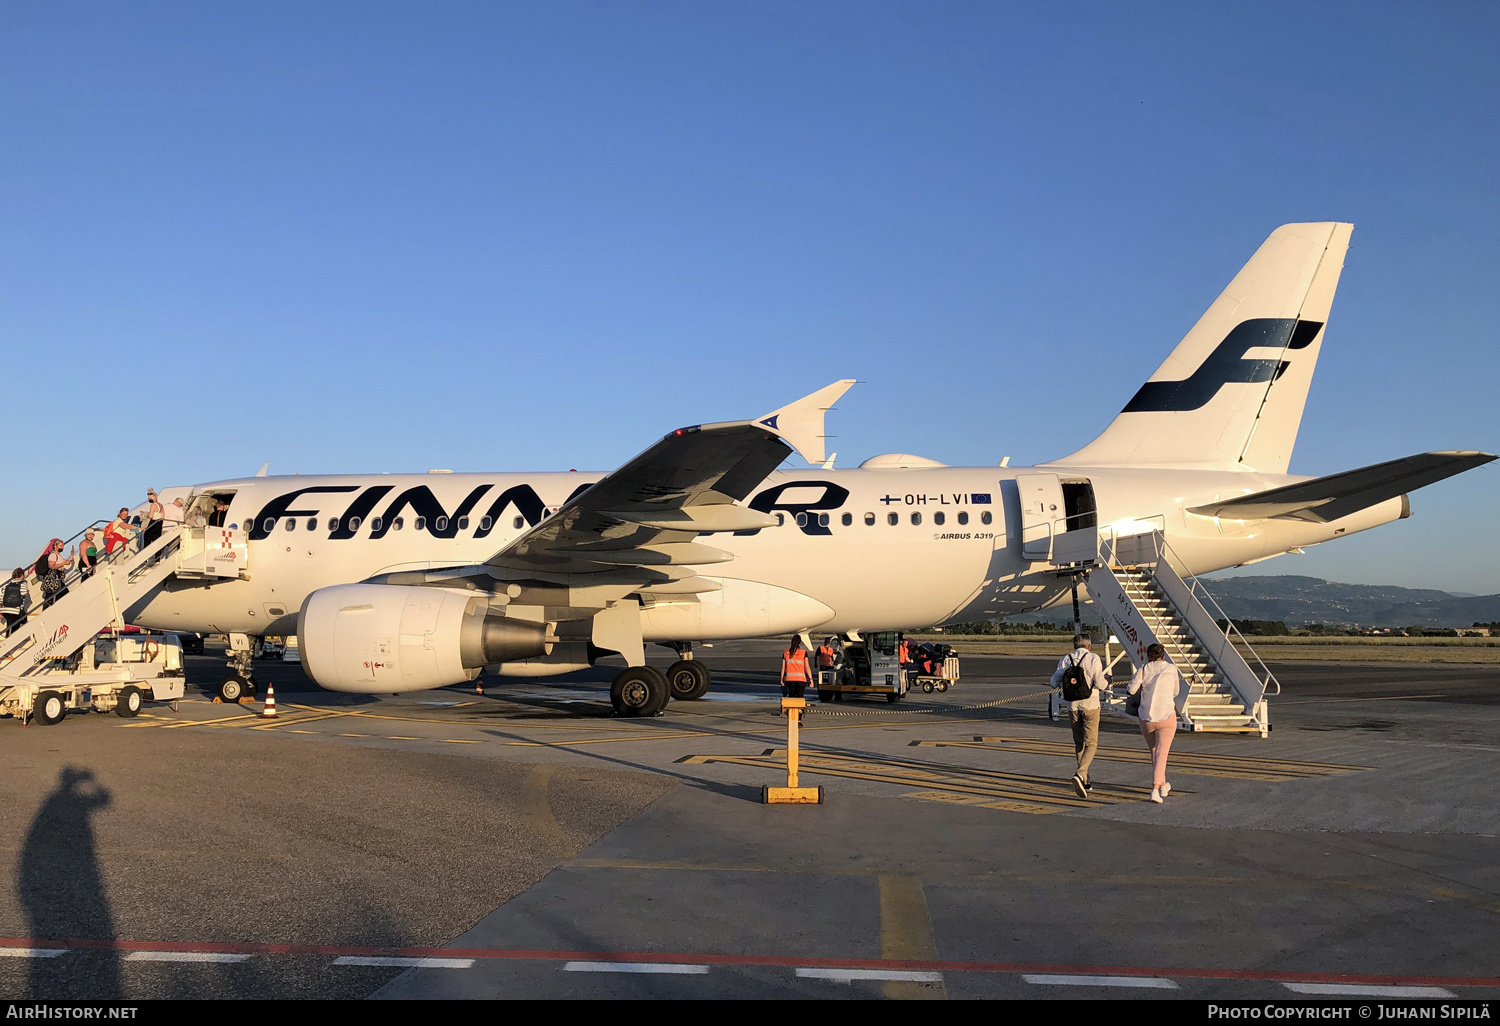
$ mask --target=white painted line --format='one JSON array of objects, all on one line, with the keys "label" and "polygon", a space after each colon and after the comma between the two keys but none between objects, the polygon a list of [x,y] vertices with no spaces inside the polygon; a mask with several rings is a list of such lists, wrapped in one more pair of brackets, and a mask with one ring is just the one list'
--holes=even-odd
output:
[{"label": "white painted line", "polygon": [[1282,986],[1295,993],[1313,995],[1336,996],[1359,996],[1401,998],[1454,998],[1454,994],[1445,988],[1433,986],[1403,986],[1389,985],[1301,983],[1283,982]]},{"label": "white painted line", "polygon": [[417,957],[385,956],[340,956],[334,960],[333,964],[339,966],[436,968],[453,969],[467,969],[473,967],[474,959],[469,958]]},{"label": "white painted line", "polygon": [[51,958],[65,954],[68,949],[57,948],[53,949],[45,949],[18,947],[0,947],[0,957],[33,958]]},{"label": "white painted line", "polygon": [[941,973],[933,971],[911,971],[867,969],[813,968],[797,968],[796,975],[803,978],[822,979],[845,983],[857,980],[942,983],[943,979]]},{"label": "white painted line", "polygon": [[564,971],[577,972],[694,975],[708,974],[710,968],[706,965],[666,963],[569,961],[564,964]]},{"label": "white painted line", "polygon": [[182,951],[133,951],[126,956],[125,961],[150,962],[211,963],[238,963],[249,959],[252,955],[240,953],[204,952]]},{"label": "white painted line", "polygon": [[1173,980],[1161,978],[1081,975],[1045,975],[1023,974],[1022,978],[1027,983],[1041,985],[1115,987],[1155,989],[1180,989]]}]

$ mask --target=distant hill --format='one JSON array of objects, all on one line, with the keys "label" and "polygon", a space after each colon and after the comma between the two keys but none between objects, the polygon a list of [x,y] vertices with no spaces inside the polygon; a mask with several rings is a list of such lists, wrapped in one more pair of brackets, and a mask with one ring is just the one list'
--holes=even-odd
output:
[{"label": "distant hill", "polygon": [[1371,626],[1467,626],[1475,622],[1500,622],[1500,595],[1462,596],[1436,590],[1347,584],[1300,576],[1255,576],[1204,580],[1211,594],[1232,618],[1282,620],[1292,627],[1310,623],[1338,623]]}]

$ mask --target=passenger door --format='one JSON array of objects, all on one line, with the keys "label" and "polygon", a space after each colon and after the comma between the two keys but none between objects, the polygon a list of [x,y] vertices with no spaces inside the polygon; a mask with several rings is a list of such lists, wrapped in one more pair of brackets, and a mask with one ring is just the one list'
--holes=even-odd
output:
[{"label": "passenger door", "polygon": [[1066,516],[1064,499],[1060,479],[1056,474],[1020,474],[1016,479],[1020,500],[1022,524],[1022,558],[1034,561],[1049,561],[1052,554],[1051,544],[1054,531],[1060,533]]}]

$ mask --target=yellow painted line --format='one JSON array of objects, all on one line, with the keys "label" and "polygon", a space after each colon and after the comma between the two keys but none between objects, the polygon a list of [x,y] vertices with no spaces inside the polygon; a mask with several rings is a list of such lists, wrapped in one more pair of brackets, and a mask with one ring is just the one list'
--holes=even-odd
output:
[{"label": "yellow painted line", "polygon": [[[1096,808],[1118,802],[1142,800],[1146,791],[1096,785],[1089,800],[1076,798],[1071,789],[1056,779],[981,771],[966,774],[963,768],[917,768],[882,762],[832,758],[804,755],[800,766],[807,772],[906,786],[917,785],[940,791],[974,796],[989,801],[1011,801],[1027,806],[1012,811],[1048,812]],[[784,762],[772,756],[695,756],[678,761],[686,763],[722,763],[742,765],[774,771],[784,770]]]},{"label": "yellow painted line", "polygon": [[1312,704],[1324,705],[1331,704],[1342,704],[1356,702],[1389,701],[1442,698],[1448,697],[1442,694],[1421,695],[1383,696],[1342,699],[1332,699],[1297,701],[1278,701],[1277,705],[1289,705]]},{"label": "yellow painted line", "polygon": [[384,739],[393,740],[420,740],[420,738],[413,736],[385,736]]},{"label": "yellow painted line", "polygon": [[335,736],[346,737],[370,737],[374,735],[360,733],[342,733]]},{"label": "yellow painted line", "polygon": [[576,849],[556,819],[550,803],[549,789],[551,779],[556,769],[554,765],[542,764],[532,768],[523,780],[522,801],[522,811],[531,829],[531,837],[535,840],[540,840],[550,854],[561,855],[572,854]]},{"label": "yellow painted line", "polygon": [[481,742],[476,740],[458,739],[441,739],[445,743],[470,744],[476,744]]},{"label": "yellow painted line", "polygon": [[[880,875],[879,881],[881,959],[937,961],[938,953],[921,879],[914,876]],[[888,981],[883,984],[884,996],[893,999],[946,999],[947,993],[943,982],[929,983]]]},{"label": "yellow painted line", "polygon": [[[1174,752],[1170,761],[1174,772],[1225,778],[1280,782],[1369,770],[1362,766],[1262,759],[1254,757],[1185,752]],[[986,738],[973,741],[916,741],[913,747],[953,747],[1074,759],[1075,753],[1071,742],[1023,738]],[[1143,750],[1101,746],[1096,753],[1095,759],[1144,765],[1149,764],[1149,755]]]},{"label": "yellow painted line", "polygon": [[315,734],[320,732],[316,731],[304,730],[290,729],[285,732],[297,734]]}]

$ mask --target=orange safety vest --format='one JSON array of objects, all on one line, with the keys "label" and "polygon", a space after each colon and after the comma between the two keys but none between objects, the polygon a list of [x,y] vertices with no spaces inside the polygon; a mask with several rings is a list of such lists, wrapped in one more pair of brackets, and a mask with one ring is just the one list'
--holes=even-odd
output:
[{"label": "orange safety vest", "polygon": [[829,646],[825,644],[818,649],[818,664],[820,669],[832,669],[835,662],[835,658],[833,650]]},{"label": "orange safety vest", "polygon": [[909,643],[903,640],[899,645],[898,656],[899,662],[903,664],[910,662],[910,656]]},{"label": "orange safety vest", "polygon": [[781,678],[783,682],[795,682],[808,683],[811,679],[810,665],[807,652],[803,649],[798,649],[794,651],[788,650],[783,653]]}]

